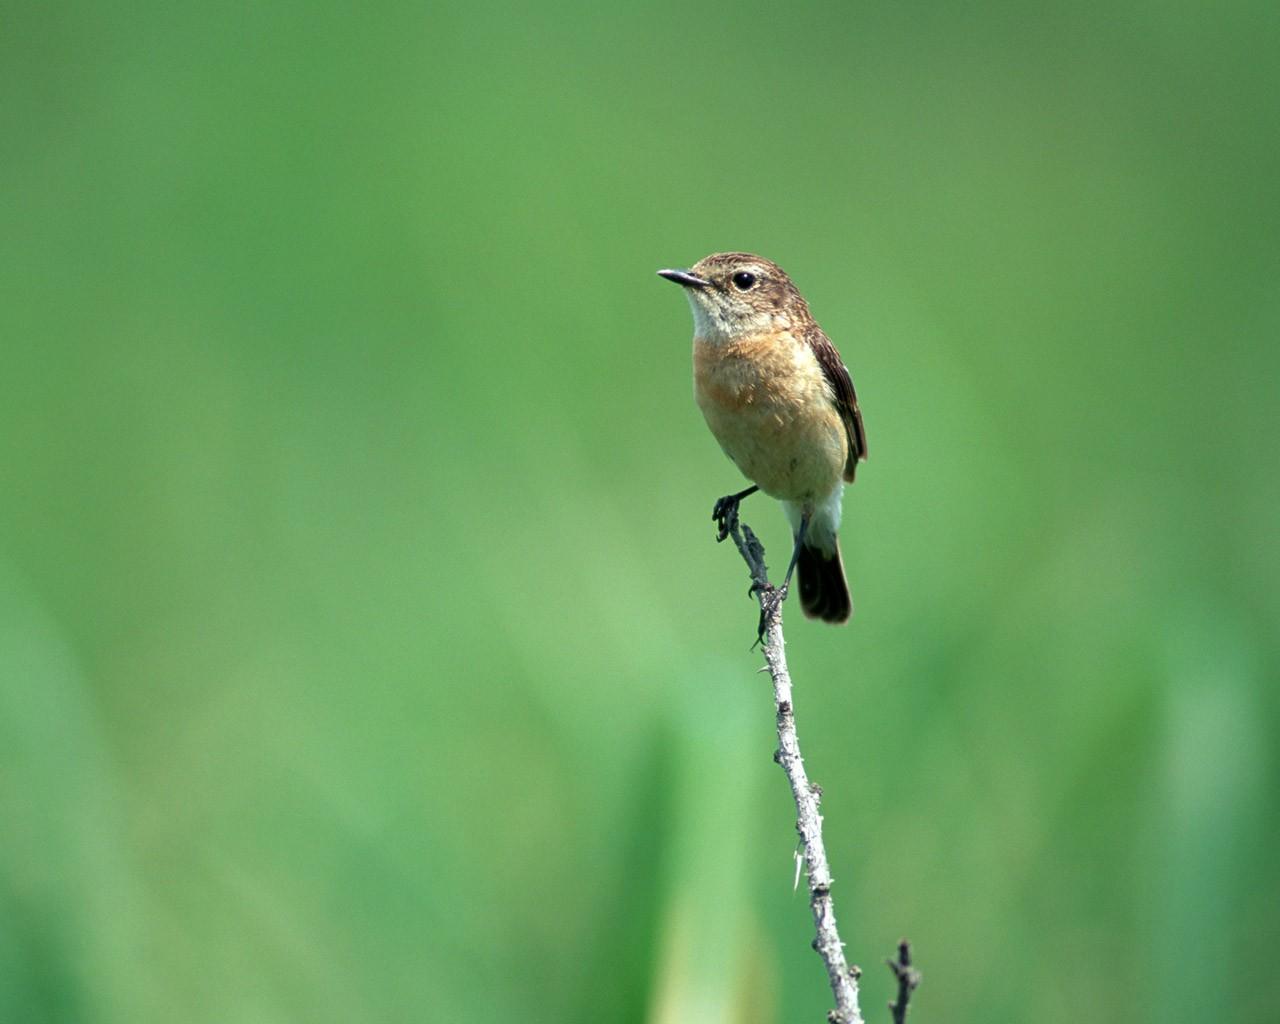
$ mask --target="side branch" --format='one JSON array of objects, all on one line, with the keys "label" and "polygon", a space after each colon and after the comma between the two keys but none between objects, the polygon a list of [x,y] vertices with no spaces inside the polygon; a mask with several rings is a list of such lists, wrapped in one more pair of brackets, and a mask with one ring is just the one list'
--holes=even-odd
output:
[{"label": "side branch", "polygon": [[911,994],[920,985],[921,974],[911,966],[910,943],[905,937],[899,943],[897,960],[889,959],[885,961],[894,975],[898,984],[897,1000],[888,1004],[894,1024],[905,1024]]},{"label": "side branch", "polygon": [[735,514],[726,528],[747,564],[753,581],[752,591],[761,604],[764,644],[763,651],[774,689],[778,746],[775,759],[785,771],[797,808],[797,826],[808,880],[810,903],[817,933],[812,945],[824,962],[837,1008],[827,1015],[832,1024],[864,1024],[858,1002],[858,969],[849,967],[837,928],[831,892],[832,880],[822,835],[822,819],[819,811],[820,789],[808,780],[800,750],[793,712],[792,685],[785,656],[780,602],[766,602],[773,589],[768,579],[763,547],[748,526],[739,523]]}]

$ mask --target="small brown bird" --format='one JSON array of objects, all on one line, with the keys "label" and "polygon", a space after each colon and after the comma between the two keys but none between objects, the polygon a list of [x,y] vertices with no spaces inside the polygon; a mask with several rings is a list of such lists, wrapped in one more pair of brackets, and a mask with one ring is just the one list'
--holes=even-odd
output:
[{"label": "small brown bird", "polygon": [[781,501],[792,528],[796,545],[777,601],[785,597],[793,571],[798,569],[801,605],[806,615],[835,623],[845,622],[853,612],[838,541],[843,485],[854,480],[857,463],[867,457],[867,446],[856,394],[848,371],[836,349],[813,318],[805,300],[782,269],[767,259],[746,253],[721,253],[708,256],[687,270],[662,269],[658,274],[684,287],[694,315],[693,359],[695,398],[720,446],[754,486],[720,499],[713,512],[723,539],[742,499],[759,490]]}]

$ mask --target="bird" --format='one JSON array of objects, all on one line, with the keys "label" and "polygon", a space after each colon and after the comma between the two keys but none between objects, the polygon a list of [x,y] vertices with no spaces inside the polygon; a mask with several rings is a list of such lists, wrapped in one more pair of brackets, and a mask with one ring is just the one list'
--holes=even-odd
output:
[{"label": "bird", "polygon": [[727,252],[710,254],[687,269],[662,269],[656,273],[682,287],[694,314],[693,371],[695,401],[723,451],[751,483],[750,488],[719,498],[712,511],[722,541],[736,521],[739,502],[759,490],[780,501],[792,529],[794,545],[784,582],[762,605],[761,636],[768,615],[786,598],[793,572],[798,572],[800,604],[806,616],[830,623],[846,623],[853,611],[838,538],[844,486],[854,481],[858,464],[867,458],[866,433],[851,375],[834,345],[815,320],[802,294],[778,264],[751,253]]}]

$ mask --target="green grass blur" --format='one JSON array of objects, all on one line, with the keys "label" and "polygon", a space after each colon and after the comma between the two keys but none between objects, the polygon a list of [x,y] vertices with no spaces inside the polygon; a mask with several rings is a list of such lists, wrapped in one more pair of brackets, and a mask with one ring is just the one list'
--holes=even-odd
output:
[{"label": "green grass blur", "polygon": [[[735,4],[25,5],[7,7],[0,42],[0,338],[0,1020],[19,1022],[819,1022],[830,1003],[803,895],[792,892],[793,809],[773,752],[769,690],[748,647],[755,619],[738,555],[712,542],[711,502],[741,484],[691,402],[687,305],[654,271],[727,248],[762,252],[789,269],[854,372],[872,454],[846,498],[845,550],[858,616],[842,631],[787,617],[801,738],[824,802],[838,913],[871,1021],[886,1021],[891,978],[879,963],[908,934],[926,976],[911,1019],[923,1023],[1272,1021],[1279,998],[1280,477],[1273,445],[1280,422],[1280,88],[1275,4],[1056,6],[992,2],[971,6]],[[759,497],[744,508],[779,566],[788,544],[782,513]]]}]

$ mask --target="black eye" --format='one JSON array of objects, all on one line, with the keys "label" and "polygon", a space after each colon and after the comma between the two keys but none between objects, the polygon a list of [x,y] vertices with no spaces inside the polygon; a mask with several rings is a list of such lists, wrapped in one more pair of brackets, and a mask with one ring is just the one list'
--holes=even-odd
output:
[{"label": "black eye", "polygon": [[746,291],[752,288],[756,282],[756,276],[749,272],[742,271],[734,274],[732,278],[733,283],[736,288],[741,291]]}]

